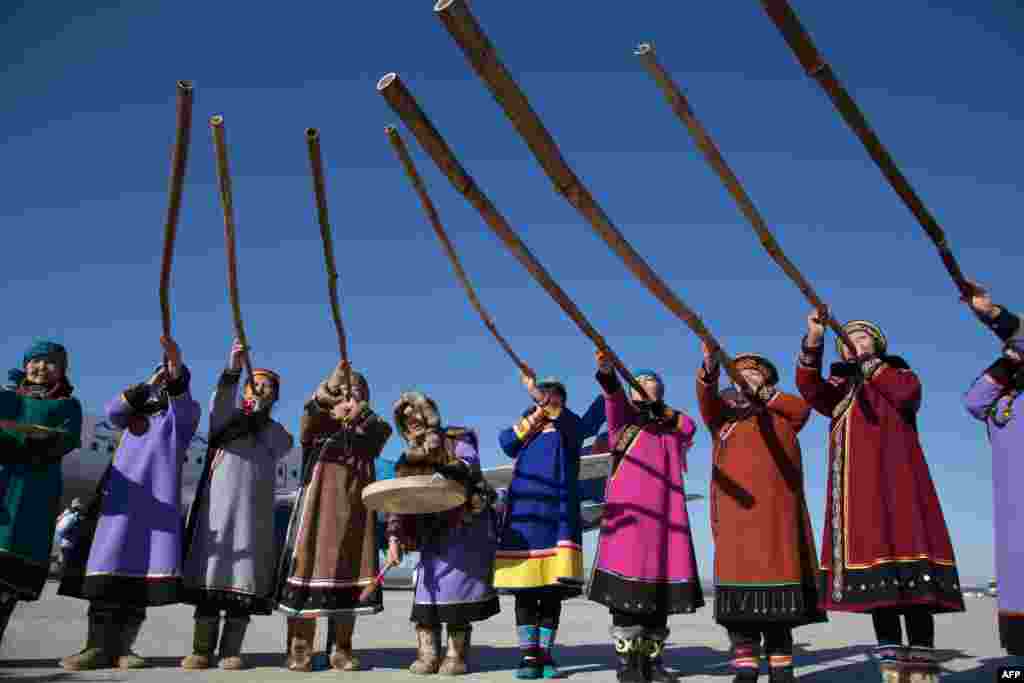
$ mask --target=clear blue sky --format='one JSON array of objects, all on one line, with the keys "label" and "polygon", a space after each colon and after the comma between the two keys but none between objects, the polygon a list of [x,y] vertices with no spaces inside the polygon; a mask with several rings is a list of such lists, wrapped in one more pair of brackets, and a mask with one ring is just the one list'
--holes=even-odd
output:
[{"label": "clear blue sky", "polygon": [[[432,0],[362,3],[214,4],[189,1],[170,3],[75,3],[75,17],[44,4],[5,3],[0,48],[3,262],[0,297],[6,312],[0,357],[13,367],[33,336],[53,336],[69,346],[77,393],[92,413],[128,383],[140,380],[160,357],[158,279],[177,78],[196,82],[194,133],[173,276],[174,331],[194,375],[193,392],[205,403],[229,349],[232,332],[209,115],[225,114],[234,182],[243,312],[256,363],[280,370],[285,382],[278,417],[294,431],[303,400],[338,359],[302,131],[321,127],[343,309],[355,365],[369,375],[376,409],[387,417],[400,391],[416,388],[436,397],[446,420],[480,430],[486,467],[503,463],[496,434],[528,405],[516,371],[471,311],[382,132],[395,118],[374,88],[381,74],[398,70],[472,175],[628,365],[658,367],[667,379],[669,402],[693,414],[699,341],[641,287],[559,196],[432,12]],[[474,11],[574,167],[625,235],[733,353],[756,350],[776,360],[789,391],[807,304],[765,253],[631,51],[639,41],[652,41],[795,262],[841,318],[876,319],[924,380],[921,434],[965,578],[992,574],[991,467],[984,431],[961,409],[960,395],[997,352],[997,343],[962,306],[932,246],[753,0],[670,4],[645,0],[628,4],[572,1],[537,5],[480,1]],[[1013,76],[1024,72],[1024,12],[1014,3],[911,0],[849,4],[796,1],[793,6],[947,233],[966,272],[994,287],[996,300],[1024,310],[1016,278],[1022,254],[1020,167],[1024,105]],[[480,295],[517,351],[541,373],[563,377],[576,408],[595,396],[592,348],[401,129]],[[821,542],[826,420],[817,415],[802,435],[810,509]],[[711,576],[712,548],[705,501],[690,504],[701,574]],[[690,457],[690,488],[706,494],[711,439],[702,429]],[[398,456],[397,438],[385,455]]]}]

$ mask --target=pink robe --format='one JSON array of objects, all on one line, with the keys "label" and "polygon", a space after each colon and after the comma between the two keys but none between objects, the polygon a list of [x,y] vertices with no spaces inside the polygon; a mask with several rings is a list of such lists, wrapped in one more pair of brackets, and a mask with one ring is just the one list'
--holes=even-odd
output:
[{"label": "pink robe", "polygon": [[[593,573],[588,586],[588,597],[617,611],[638,614],[664,614],[691,613],[704,605],[698,574],[686,504],[683,476],[686,470],[686,455],[696,431],[696,423],[685,414],[677,413],[669,427],[649,425],[640,432],[623,456],[607,484],[605,508]],[[636,413],[620,387],[612,393],[605,393],[609,442],[614,449],[623,430],[637,419]]]}]

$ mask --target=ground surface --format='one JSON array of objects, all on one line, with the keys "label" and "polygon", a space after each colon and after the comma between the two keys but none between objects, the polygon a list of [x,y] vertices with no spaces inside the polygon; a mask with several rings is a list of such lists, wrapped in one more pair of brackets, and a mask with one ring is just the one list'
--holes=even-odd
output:
[{"label": "ground surface", "polygon": [[[414,656],[415,637],[408,621],[412,593],[405,591],[386,591],[383,614],[361,619],[356,626],[356,647],[368,670],[354,673],[323,671],[302,675],[282,669],[284,645],[284,617],[255,617],[244,645],[251,668],[244,672],[182,672],[177,665],[192,645],[192,610],[184,605],[152,609],[136,648],[139,654],[150,658],[151,668],[134,672],[107,671],[70,673],[60,670],[57,659],[80,650],[85,631],[85,602],[55,596],[55,584],[49,584],[42,601],[18,605],[0,652],[0,678],[13,678],[29,683],[56,681],[138,681],[142,683],[168,683],[181,680],[262,683],[308,679],[387,682],[423,680],[405,670]],[[830,623],[796,630],[798,676],[805,683],[839,683],[880,680],[865,654],[872,635],[869,617],[833,615]],[[945,656],[943,682],[994,681],[997,666],[1008,663],[998,646],[994,599],[969,597],[967,613],[937,617],[937,644]],[[608,639],[608,611],[581,598],[566,602],[556,656],[572,682],[599,683],[615,681],[614,655]],[[704,608],[694,615],[672,617],[670,624],[672,631],[666,653],[666,665],[682,674],[680,681],[729,683],[728,646],[724,630],[713,623],[711,608]],[[475,628],[472,665],[475,673],[463,678],[468,681],[511,681],[518,656],[514,636],[512,600],[502,598],[502,613]]]}]

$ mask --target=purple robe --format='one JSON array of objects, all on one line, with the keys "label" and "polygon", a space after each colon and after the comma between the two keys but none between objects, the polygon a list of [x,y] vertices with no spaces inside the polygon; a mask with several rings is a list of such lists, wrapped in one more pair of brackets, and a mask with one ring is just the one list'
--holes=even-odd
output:
[{"label": "purple robe", "polygon": [[[992,451],[992,476],[994,493],[995,565],[999,593],[998,597],[999,627],[1001,645],[1012,655],[1024,656],[1024,571],[1024,536],[1016,526],[1024,517],[1024,499],[1021,495],[1021,488],[1024,484],[1024,402],[1020,396],[1008,396],[1004,388],[987,374],[983,374],[974,383],[964,398],[965,406],[972,416],[986,423],[987,431]],[[1008,407],[1012,409],[1012,417],[1001,427],[992,417],[1001,417]]]},{"label": "purple robe", "polygon": [[[443,533],[420,539],[420,556],[416,571],[416,583],[411,620],[417,623],[433,625],[444,623],[459,625],[487,619],[500,611],[499,599],[492,585],[494,561],[497,544],[496,518],[492,508],[488,507],[468,521],[454,524]],[[475,436],[467,435],[456,440],[454,449],[455,457],[479,475],[480,466]],[[440,518],[452,518],[446,513],[441,513]]]},{"label": "purple robe", "polygon": [[171,604],[179,602],[182,579],[182,550],[184,526],[181,504],[181,472],[186,451],[199,425],[201,409],[187,389],[181,395],[169,397],[167,410],[148,416],[148,429],[139,437],[127,430],[130,419],[137,414],[121,394],[106,405],[106,416],[115,429],[123,430],[108,478],[101,492],[100,515],[92,541],[84,576],[74,585],[67,579],[61,587],[60,594],[142,607]]}]

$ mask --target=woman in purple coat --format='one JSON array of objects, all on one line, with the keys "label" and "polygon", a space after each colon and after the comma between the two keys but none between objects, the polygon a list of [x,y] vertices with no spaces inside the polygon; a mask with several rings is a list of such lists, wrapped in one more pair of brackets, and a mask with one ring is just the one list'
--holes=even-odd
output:
[{"label": "woman in purple coat", "polygon": [[60,665],[69,670],[86,670],[116,666],[123,669],[141,668],[146,662],[131,651],[144,620],[146,607],[173,604],[181,600],[183,520],[181,513],[181,473],[184,456],[198,426],[202,409],[189,393],[189,373],[173,340],[162,336],[161,341],[166,358],[147,383],[132,386],[108,403],[106,412],[109,422],[123,432],[112,462],[100,483],[92,509],[98,512],[95,533],[72,550],[58,594],[89,600],[87,643],[81,652],[63,659]]},{"label": "woman in purple coat", "polygon": [[[473,622],[488,619],[500,611],[499,600],[492,583],[493,565],[497,543],[497,527],[492,505],[494,496],[482,478],[476,433],[464,428],[443,426],[436,403],[421,392],[404,392],[396,404],[394,411],[395,423],[407,445],[396,467],[396,476],[415,474],[438,474],[466,485],[469,494],[465,505],[447,512],[424,515],[390,515],[388,522],[389,545],[388,560],[398,563],[407,548],[420,551],[411,621],[416,625],[418,656],[409,669],[414,674],[460,675],[467,672]],[[447,624],[447,650],[442,661],[441,624]]]},{"label": "woman in purple coat", "polygon": [[992,476],[994,491],[994,510],[996,558],[995,565],[999,588],[998,609],[998,625],[1001,646],[1011,655],[1024,657],[1024,572],[1019,571],[1024,564],[1024,537],[1015,526],[1024,516],[1024,501],[1019,494],[1024,479],[1024,402],[1019,398],[1024,386],[1024,327],[1018,317],[1002,307],[993,305],[986,292],[980,292],[971,299],[971,305],[982,321],[996,332],[1005,342],[1003,354],[976,380],[963,399],[971,415],[985,423],[992,450]]}]

